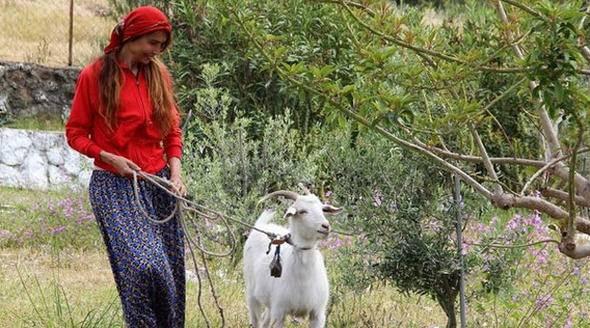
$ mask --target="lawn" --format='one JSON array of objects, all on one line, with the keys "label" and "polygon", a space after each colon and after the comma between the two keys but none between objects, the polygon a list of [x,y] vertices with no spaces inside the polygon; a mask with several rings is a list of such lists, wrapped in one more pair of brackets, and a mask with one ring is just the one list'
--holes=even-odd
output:
[{"label": "lawn", "polygon": [[[84,192],[51,191],[45,192],[0,187],[0,327],[122,327],[121,310],[115,286],[99,232]],[[497,272],[508,276],[509,286],[503,286],[497,294],[480,292],[487,278],[477,269],[467,276],[468,324],[480,327],[589,327],[587,297],[590,290],[587,260],[573,261],[562,256],[549,243],[530,250],[510,267]],[[364,290],[354,290],[347,285],[352,271],[347,267],[349,260],[340,253],[350,243],[327,243],[323,249],[331,282],[331,301],[328,327],[444,327],[447,317],[430,297],[401,293],[388,282],[376,282]],[[233,264],[229,260],[212,258],[208,263],[228,327],[247,327],[247,316],[240,262]],[[205,327],[204,322],[197,305],[197,284],[192,266],[188,263],[187,327]],[[204,309],[214,328],[221,325],[210,291],[205,287],[203,298]],[[478,230],[469,228],[465,231],[468,238],[475,238]],[[512,253],[499,249],[497,255],[501,258],[509,258]],[[287,327],[297,327],[302,325],[292,322]],[[477,248],[470,248],[468,252],[476,252]],[[330,247],[336,244],[341,248]]]},{"label": "lawn", "polygon": [[[42,0],[36,1],[0,0],[0,59],[9,61],[28,62],[53,66],[66,66],[68,59],[69,11],[69,0]],[[108,41],[109,34],[115,22],[108,16],[109,8],[107,0],[92,1],[91,0],[75,1],[74,9],[73,34],[73,66],[81,66],[100,54],[102,46]]]},{"label": "lawn", "polygon": [[[96,223],[91,217],[85,193],[73,194],[64,191],[48,192],[31,191],[0,187],[0,327],[122,327],[121,310],[114,282]],[[331,286],[338,291],[338,299],[332,302],[329,327],[431,327],[444,325],[446,319],[443,313],[433,301],[426,297],[404,296],[388,284],[380,283],[360,294],[353,292],[343,292],[342,286]],[[212,259],[209,263],[228,327],[247,327],[247,317],[241,273],[241,262],[234,266],[227,260]],[[187,303],[187,327],[201,327],[205,325],[197,307],[197,282],[189,272]],[[215,328],[221,324],[210,295],[207,291],[204,295],[205,310]],[[325,249],[327,264],[332,280],[337,279],[338,272],[329,268],[338,266],[329,250]],[[290,322],[289,327],[301,326]],[[189,271],[194,272],[189,264]]]}]

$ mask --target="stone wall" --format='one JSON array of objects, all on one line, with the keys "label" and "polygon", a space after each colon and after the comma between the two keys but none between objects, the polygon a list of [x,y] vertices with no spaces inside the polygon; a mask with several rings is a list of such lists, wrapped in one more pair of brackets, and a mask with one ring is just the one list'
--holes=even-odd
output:
[{"label": "stone wall", "polygon": [[0,115],[7,114],[14,119],[22,117],[47,117],[64,118],[68,115],[76,80],[81,68],[51,68],[35,64],[6,62],[0,61]]},{"label": "stone wall", "polygon": [[5,186],[45,190],[66,187],[70,188],[87,187],[93,165],[90,159],[72,150],[67,144],[63,133],[55,132],[34,131],[5,128],[0,128],[0,185]]}]

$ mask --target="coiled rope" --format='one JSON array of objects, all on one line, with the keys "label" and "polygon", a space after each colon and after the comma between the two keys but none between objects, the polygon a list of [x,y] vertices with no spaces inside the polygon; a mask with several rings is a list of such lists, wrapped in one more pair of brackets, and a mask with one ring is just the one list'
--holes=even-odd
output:
[{"label": "coiled rope", "polygon": [[[203,308],[202,299],[203,278],[196,260],[195,249],[198,250],[202,263],[202,269],[206,277],[216,308],[221,320],[221,327],[225,327],[225,317],[223,309],[220,303],[207,265],[206,256],[219,257],[228,257],[236,251],[237,241],[234,231],[230,228],[230,222],[236,223],[264,234],[268,236],[271,244],[280,244],[284,242],[288,242],[288,236],[280,236],[274,233],[265,231],[240,220],[226,215],[201,205],[190,199],[175,192],[170,181],[162,177],[141,171],[133,171],[133,188],[136,204],[140,212],[151,222],[157,224],[163,224],[168,222],[173,219],[176,215],[184,231],[184,234],[197,278],[198,285],[197,302],[200,312],[206,323],[207,327],[211,327],[211,323]],[[139,177],[153,184],[176,199],[176,205],[171,213],[163,219],[155,218],[147,212],[140,200],[140,190]],[[193,220],[185,220],[184,215],[186,214],[201,217],[214,222],[220,222],[226,229],[229,233],[229,248],[227,251],[218,253],[209,250],[204,246],[201,232]],[[191,224],[195,232],[194,237],[187,226],[187,222]]]}]

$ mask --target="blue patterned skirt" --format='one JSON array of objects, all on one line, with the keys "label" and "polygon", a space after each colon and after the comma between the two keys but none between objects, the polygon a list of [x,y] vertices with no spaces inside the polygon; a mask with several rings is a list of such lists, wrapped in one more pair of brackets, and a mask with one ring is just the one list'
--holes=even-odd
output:
[{"label": "blue patterned skirt", "polygon": [[[110,263],[120,297],[126,323],[129,328],[150,328],[154,327],[179,328],[184,327],[185,313],[185,296],[184,235],[178,216],[163,224],[151,223],[139,210],[136,203],[131,179],[119,176],[107,171],[96,170],[92,173],[89,189],[90,200],[107,249]],[[147,181],[139,181],[141,202],[146,210],[154,218],[164,219],[171,213],[176,203],[174,198]],[[168,177],[169,173],[168,169],[163,169],[157,175]]]}]

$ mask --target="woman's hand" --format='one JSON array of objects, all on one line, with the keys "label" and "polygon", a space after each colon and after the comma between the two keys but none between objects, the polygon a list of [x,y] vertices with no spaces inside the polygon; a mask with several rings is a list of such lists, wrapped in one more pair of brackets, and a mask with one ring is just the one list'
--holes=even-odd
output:
[{"label": "woman's hand", "polygon": [[171,185],[175,192],[181,196],[186,196],[187,193],[187,189],[182,180],[180,176],[181,175],[171,175],[170,180]]},{"label": "woman's hand", "polygon": [[187,192],[187,189],[181,178],[181,170],[180,159],[175,157],[169,158],[170,176],[170,182],[172,187],[176,193],[182,196],[186,196]]},{"label": "woman's hand", "polygon": [[113,154],[105,151],[101,151],[100,156],[102,161],[103,161],[114,167],[120,175],[125,176],[131,176],[135,172],[136,172],[142,169],[139,166],[130,160],[124,157]]}]

